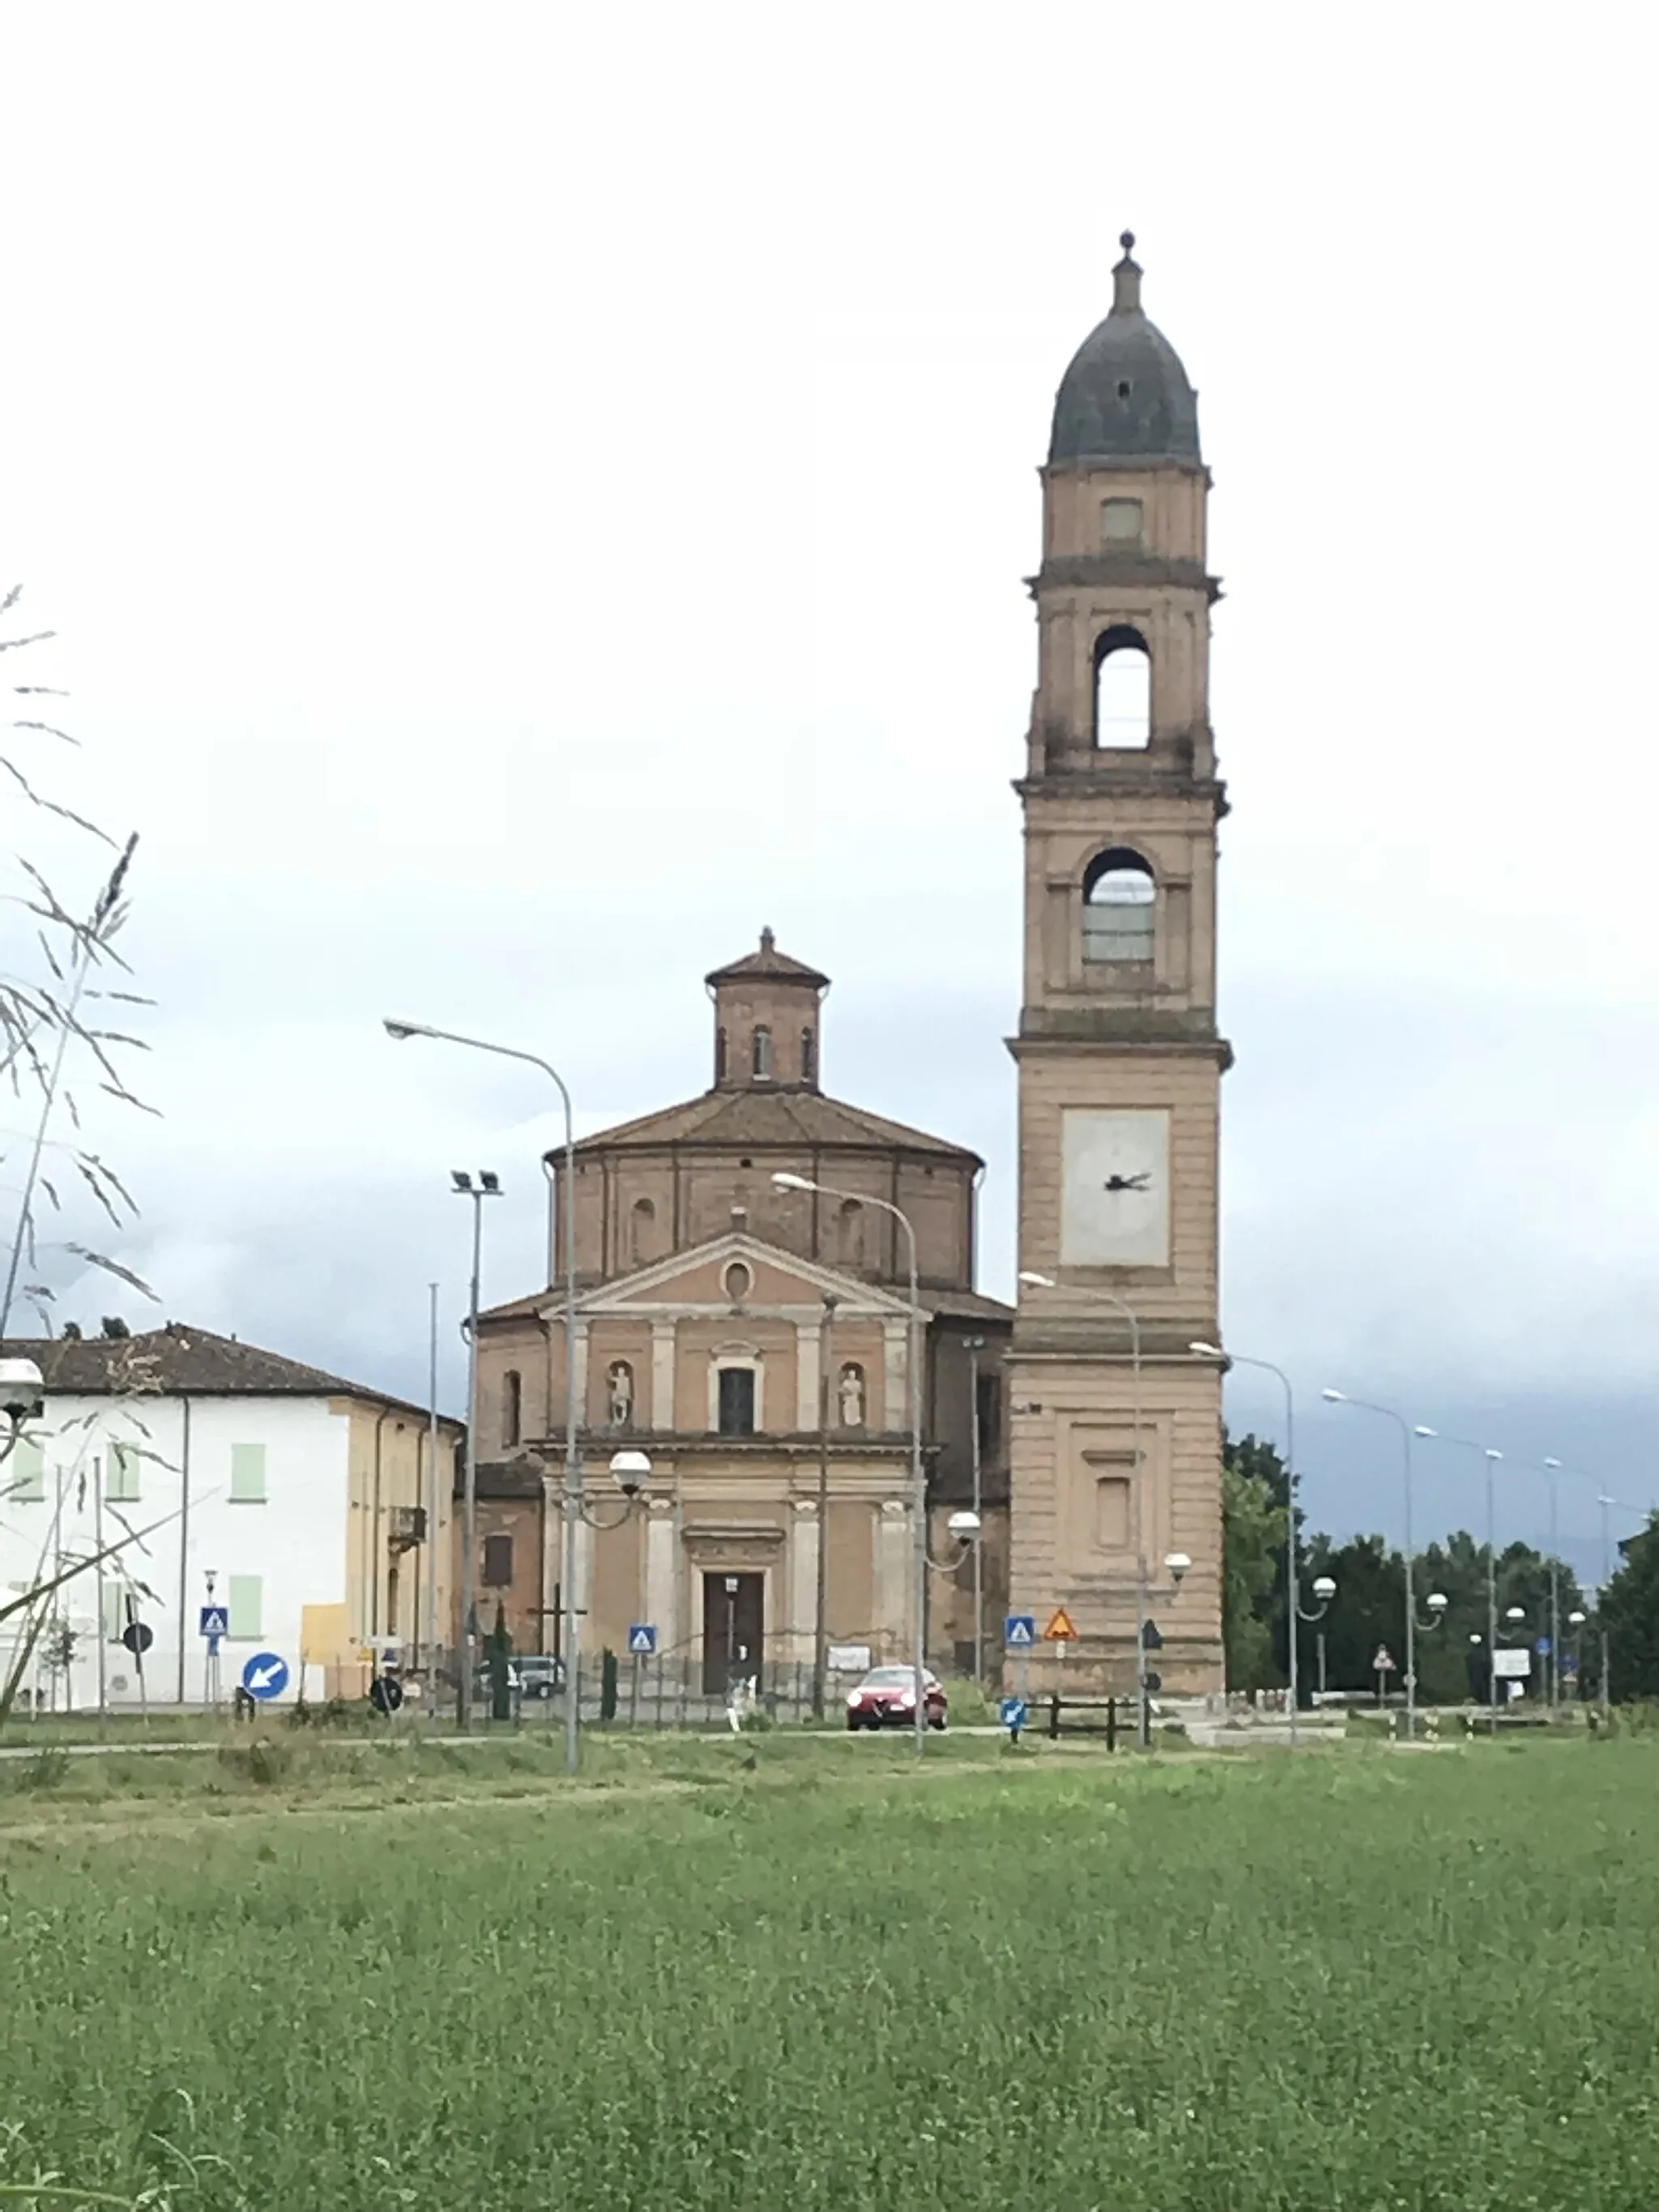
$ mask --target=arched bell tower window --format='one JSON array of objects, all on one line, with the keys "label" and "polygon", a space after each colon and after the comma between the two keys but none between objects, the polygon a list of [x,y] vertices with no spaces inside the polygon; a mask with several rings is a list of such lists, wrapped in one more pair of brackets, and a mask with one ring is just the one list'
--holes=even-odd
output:
[{"label": "arched bell tower window", "polygon": [[1141,749],[1151,740],[1151,652],[1143,635],[1130,625],[1115,625],[1102,632],[1094,647],[1095,690],[1095,743],[1097,749]]},{"label": "arched bell tower window", "polygon": [[809,1027],[803,1029],[800,1034],[800,1073],[802,1084],[809,1088],[817,1085],[817,1072],[816,1036],[813,1030]]},{"label": "arched bell tower window", "polygon": [[1086,963],[1151,963],[1155,952],[1156,887],[1152,868],[1144,857],[1131,848],[1114,848],[1099,854],[1090,864],[1084,877],[1083,957]]},{"label": "arched bell tower window", "polygon": [[726,1029],[722,1026],[716,1029],[714,1059],[714,1079],[717,1086],[726,1082],[727,1069],[727,1036]]},{"label": "arched bell tower window", "polygon": [[773,1042],[770,1028],[763,1025],[757,1027],[753,1034],[751,1066],[754,1078],[762,1080],[771,1079],[774,1072]]}]

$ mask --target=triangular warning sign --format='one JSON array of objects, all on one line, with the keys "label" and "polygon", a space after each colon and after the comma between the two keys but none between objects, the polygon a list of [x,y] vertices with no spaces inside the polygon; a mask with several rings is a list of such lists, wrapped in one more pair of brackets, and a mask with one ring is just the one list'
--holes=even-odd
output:
[{"label": "triangular warning sign", "polygon": [[1077,1632],[1066,1610],[1063,1607],[1056,1608],[1044,1632],[1045,1640],[1064,1642],[1075,1639]]}]

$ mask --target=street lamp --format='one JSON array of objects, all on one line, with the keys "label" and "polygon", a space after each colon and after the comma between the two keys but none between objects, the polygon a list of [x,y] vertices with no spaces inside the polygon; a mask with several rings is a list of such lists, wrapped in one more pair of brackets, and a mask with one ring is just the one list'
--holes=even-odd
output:
[{"label": "street lamp", "polygon": [[492,1171],[478,1170],[477,1184],[467,1171],[452,1170],[453,1192],[469,1199],[474,1211],[468,1316],[467,1427],[464,1474],[461,1611],[457,1711],[457,1724],[464,1732],[471,1727],[474,1648],[477,1637],[477,1443],[478,1423],[477,1358],[483,1205],[484,1199],[501,1195],[498,1176]]},{"label": "street lamp", "polygon": [[1321,1616],[1304,1616],[1300,1613],[1296,1504],[1297,1481],[1294,1437],[1294,1403],[1292,1386],[1286,1373],[1274,1363],[1260,1358],[1224,1352],[1219,1346],[1197,1340],[1188,1347],[1194,1356],[1253,1367],[1273,1375],[1283,1387],[1285,1412],[1285,1459],[1287,1489],[1287,1528],[1286,1531],[1288,1695],[1290,1735],[1292,1748],[1297,1741],[1299,1698],[1297,1623],[1298,1618],[1316,1619]]},{"label": "street lamp", "polygon": [[1567,1615],[1568,1625],[1574,1629],[1574,1669],[1575,1695],[1582,1702],[1583,1678],[1583,1630],[1587,1620],[1587,1614],[1582,1609],[1575,1609]]},{"label": "street lamp", "polygon": [[576,1771],[580,1759],[579,1613],[576,1602],[577,1523],[582,1516],[583,1470],[578,1447],[579,1410],[575,1398],[577,1305],[574,1208],[574,1147],[573,1109],[568,1088],[549,1061],[521,1050],[420,1024],[387,1018],[383,1024],[388,1036],[399,1042],[417,1036],[455,1044],[520,1061],[538,1068],[551,1080],[559,1095],[563,1110],[566,1205],[564,1326],[566,1419],[563,1510],[563,1567],[562,1602],[565,1621],[563,1642],[567,1676],[566,1751],[568,1771]]},{"label": "street lamp", "polygon": [[[1312,1583],[1312,1593],[1318,1603],[1316,1610],[1310,1612],[1301,1607],[1298,1601],[1295,1605],[1295,1618],[1308,1625],[1316,1626],[1316,1663],[1319,1694],[1322,1700],[1326,1692],[1326,1645],[1322,1623],[1337,1594],[1337,1583],[1329,1575],[1320,1575]],[[1296,1740],[1292,1723],[1292,1743]]]},{"label": "street lamp", "polygon": [[1559,1567],[1559,1505],[1557,1478],[1563,1470],[1563,1464],[1558,1458],[1545,1456],[1540,1463],[1548,1485],[1550,1558],[1549,1562],[1550,1644],[1549,1704],[1553,1718],[1559,1713],[1560,1635]]},{"label": "street lamp", "polygon": [[9,1456],[21,1439],[25,1424],[40,1419],[44,1413],[44,1379],[39,1365],[31,1358],[16,1357],[0,1359],[0,1419],[6,1424],[0,1434],[0,1462]]},{"label": "street lamp", "polygon": [[[890,1200],[822,1183],[809,1178],[781,1171],[772,1174],[771,1182],[777,1190],[831,1196],[885,1212],[898,1223],[906,1236],[909,1292],[908,1365],[911,1437],[911,1486],[914,1518],[913,1545],[914,1664],[915,1702],[915,1748],[919,1753],[925,1752],[927,1735],[925,1689],[927,1582],[928,1559],[926,1480],[922,1446],[922,1403],[917,1240],[913,1224],[902,1208]],[[819,1528],[820,1547],[826,1541],[827,1530]]]},{"label": "street lamp", "polygon": [[[963,1340],[969,1358],[969,1425],[972,1510],[976,1520],[982,1513],[982,1442],[980,1415],[979,1356],[987,1345],[983,1335],[969,1335]],[[975,1542],[973,1553],[974,1680],[977,1687],[983,1680],[983,1558],[981,1547]]]},{"label": "street lamp", "polygon": [[[1488,1645],[1489,1656],[1496,1653],[1498,1628],[1498,1592],[1493,1469],[1504,1459],[1502,1452],[1462,1437],[1443,1437],[1433,1428],[1419,1425],[1413,1433],[1421,1439],[1440,1441],[1456,1448],[1482,1452],[1485,1462],[1485,1497],[1486,1528]],[[1489,1663],[1489,1732],[1495,1735],[1498,1720],[1498,1695],[1494,1656]]]},{"label": "street lamp", "polygon": [[1328,1387],[1321,1392],[1325,1401],[1368,1411],[1396,1425],[1402,1440],[1405,1521],[1404,1561],[1406,1651],[1407,1739],[1414,1739],[1416,1711],[1415,1645],[1418,1631],[1414,1584],[1412,1522],[1413,1486],[1412,1430],[1397,1411],[1372,1402],[1352,1398],[1341,1391]]}]

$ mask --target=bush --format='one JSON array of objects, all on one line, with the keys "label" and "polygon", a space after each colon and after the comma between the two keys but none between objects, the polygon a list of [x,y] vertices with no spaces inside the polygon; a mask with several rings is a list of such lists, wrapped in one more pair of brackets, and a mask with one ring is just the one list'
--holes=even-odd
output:
[{"label": "bush", "polygon": [[292,1747],[279,1739],[265,1738],[244,1745],[222,1745],[217,1754],[219,1763],[240,1778],[262,1787],[273,1785],[286,1778],[295,1761]]},{"label": "bush", "polygon": [[20,1791],[31,1793],[57,1789],[67,1780],[70,1765],[70,1753],[62,1747],[46,1747],[36,1750],[27,1759],[15,1763],[15,1770],[14,1786]]}]

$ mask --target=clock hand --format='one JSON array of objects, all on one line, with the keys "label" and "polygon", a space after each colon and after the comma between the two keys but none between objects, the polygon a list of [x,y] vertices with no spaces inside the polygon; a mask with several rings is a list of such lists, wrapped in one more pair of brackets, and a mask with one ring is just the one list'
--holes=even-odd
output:
[{"label": "clock hand", "polygon": [[1148,1188],[1150,1178],[1147,1173],[1127,1176],[1116,1173],[1109,1177],[1103,1187],[1108,1194],[1143,1190]]}]

